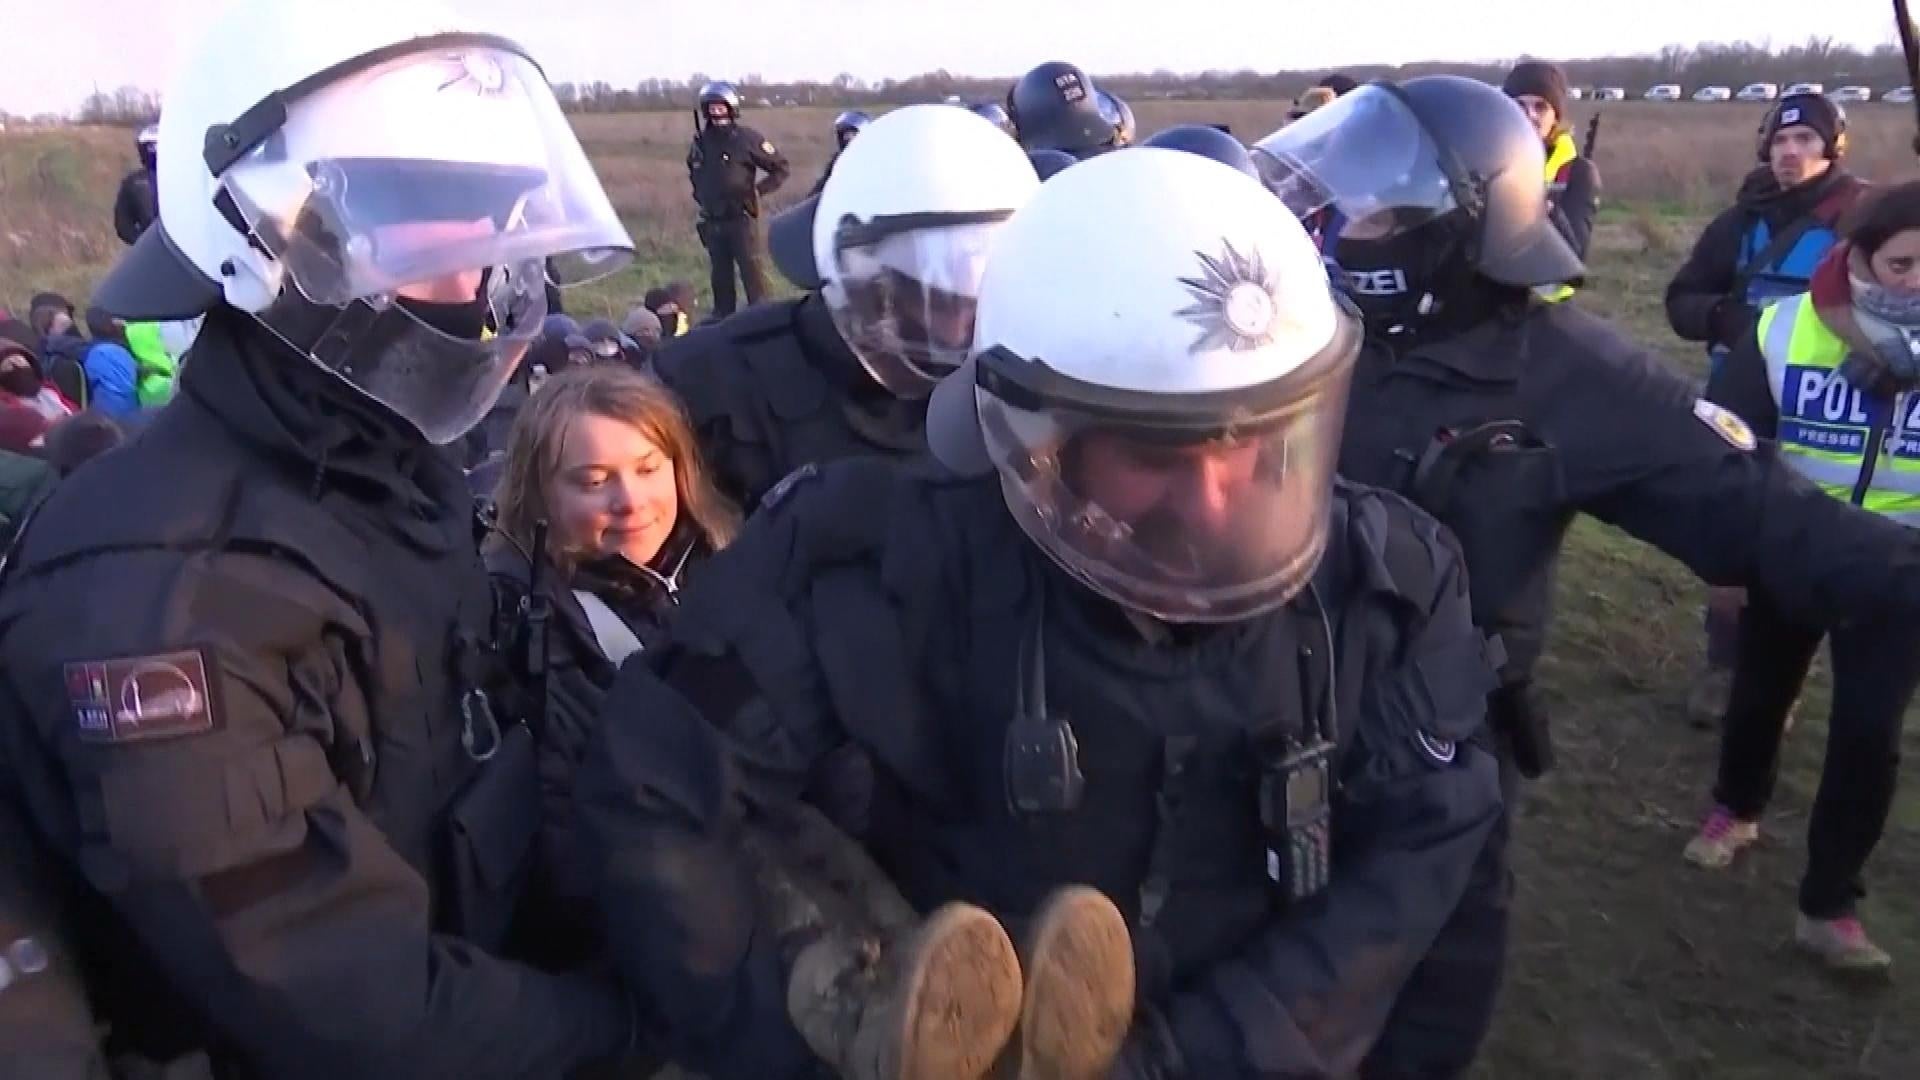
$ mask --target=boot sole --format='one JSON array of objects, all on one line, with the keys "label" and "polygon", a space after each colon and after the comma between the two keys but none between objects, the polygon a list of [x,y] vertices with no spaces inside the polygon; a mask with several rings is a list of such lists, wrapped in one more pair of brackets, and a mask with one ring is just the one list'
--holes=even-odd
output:
[{"label": "boot sole", "polygon": [[1002,925],[986,911],[969,905],[950,904],[929,915],[907,945],[907,979],[901,990],[899,1018],[893,1052],[881,1054],[880,1080],[974,1080],[985,1075],[1010,1040],[1018,1022],[1022,990],[1018,956]]},{"label": "boot sole", "polygon": [[1021,1047],[1019,1080],[1095,1080],[1105,1076],[1119,1054],[1135,1009],[1135,969],[1128,923],[1106,896],[1090,887],[1071,887],[1057,892],[1040,911],[1029,933],[1025,993],[1019,1024]]}]

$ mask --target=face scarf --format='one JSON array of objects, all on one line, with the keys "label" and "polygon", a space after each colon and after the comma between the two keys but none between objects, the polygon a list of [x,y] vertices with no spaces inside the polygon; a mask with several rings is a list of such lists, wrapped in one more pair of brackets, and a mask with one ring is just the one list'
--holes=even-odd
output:
[{"label": "face scarf", "polygon": [[1920,386],[1920,294],[1886,287],[1874,279],[1867,258],[1856,250],[1848,253],[1848,273],[1854,319],[1869,349],[1852,348],[1840,371],[1850,384],[1880,395],[1903,393]]}]

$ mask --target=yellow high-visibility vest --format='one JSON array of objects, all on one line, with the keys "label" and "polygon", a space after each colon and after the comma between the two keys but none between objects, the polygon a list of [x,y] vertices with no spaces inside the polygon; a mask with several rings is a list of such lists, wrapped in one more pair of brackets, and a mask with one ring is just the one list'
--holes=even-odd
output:
[{"label": "yellow high-visibility vest", "polygon": [[[1761,314],[1757,330],[1779,416],[1777,442],[1783,461],[1831,495],[1910,527],[1920,525],[1920,393],[1903,393],[1888,401],[1867,396],[1847,382],[1838,371],[1849,352],[1847,344],[1821,320],[1808,293],[1804,293],[1771,303]],[[1875,457],[1872,479],[1858,500],[1854,496],[1868,457],[1870,432],[1878,426],[1884,440]]]}]

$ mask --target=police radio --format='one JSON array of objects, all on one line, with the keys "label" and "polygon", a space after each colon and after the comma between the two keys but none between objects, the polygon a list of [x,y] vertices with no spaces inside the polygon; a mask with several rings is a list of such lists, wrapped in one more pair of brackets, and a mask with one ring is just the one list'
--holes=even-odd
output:
[{"label": "police radio", "polygon": [[1333,635],[1325,608],[1309,585],[1323,633],[1326,662],[1326,687],[1323,704],[1294,731],[1279,734],[1276,746],[1263,748],[1263,766],[1258,798],[1260,821],[1268,839],[1267,870],[1289,902],[1301,902],[1325,890],[1331,879],[1331,796],[1333,791],[1332,760],[1338,741],[1336,697],[1337,688]]},{"label": "police radio", "polygon": [[1086,782],[1078,764],[1078,742],[1067,719],[1049,714],[1046,705],[1043,643],[1045,619],[1044,601],[1036,601],[1031,630],[1021,650],[1019,679],[1015,696],[1015,714],[1007,730],[1004,745],[1003,771],[1008,809],[1017,814],[1057,813],[1072,811],[1080,805]]}]

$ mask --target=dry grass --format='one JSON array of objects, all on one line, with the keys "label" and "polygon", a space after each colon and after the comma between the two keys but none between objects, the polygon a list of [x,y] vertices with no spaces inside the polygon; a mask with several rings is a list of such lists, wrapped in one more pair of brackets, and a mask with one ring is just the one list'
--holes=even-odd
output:
[{"label": "dry grass", "polygon": [[[81,128],[71,131],[0,134],[0,303],[20,304],[32,291],[51,286],[79,298],[120,249],[111,231],[111,203],[119,177],[132,163],[132,144],[124,132]],[[1609,204],[1644,206],[1659,214],[1696,213],[1727,201],[1742,175],[1753,166],[1754,134],[1762,111],[1759,106],[1626,103],[1606,106],[1598,158]],[[692,235],[692,207],[683,165],[691,118],[678,112],[580,116],[575,124],[616,206],[631,227],[640,255],[635,269],[576,298],[572,307],[612,315],[648,284],[681,276],[704,286],[704,262]],[[777,208],[804,195],[829,156],[832,109],[753,110],[747,120],[779,144],[795,163],[795,179],[772,202]],[[1868,177],[1887,178],[1910,172],[1911,111],[1877,104],[1854,109],[1854,167]],[[1145,133],[1180,122],[1227,123],[1243,138],[1255,138],[1282,123],[1287,102],[1145,102],[1138,115]],[[1583,105],[1574,118],[1576,130],[1584,134],[1587,114]]]}]

